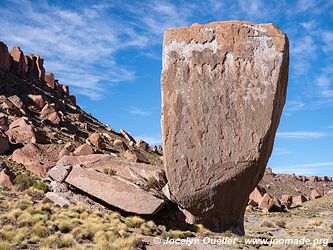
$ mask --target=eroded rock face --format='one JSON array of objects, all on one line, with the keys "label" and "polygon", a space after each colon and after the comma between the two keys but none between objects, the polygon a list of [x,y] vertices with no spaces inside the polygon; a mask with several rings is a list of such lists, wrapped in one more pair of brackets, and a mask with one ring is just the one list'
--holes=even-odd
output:
[{"label": "eroded rock face", "polygon": [[23,75],[23,74],[27,73],[26,70],[26,63],[25,59],[24,54],[19,47],[14,47],[11,52],[11,56],[13,60],[12,63],[11,68],[12,66],[12,71],[19,74]]},{"label": "eroded rock face", "polygon": [[289,49],[288,40],[285,34],[272,24],[255,25],[248,22],[230,21],[167,30],[164,37],[163,52],[163,66],[161,79],[162,87],[162,131],[165,165],[171,195],[172,199],[192,214],[191,222],[200,223],[215,231],[230,229],[241,234],[244,234],[243,221],[244,213],[249,195],[263,176],[268,159],[271,153],[275,135],[285,101],[288,75]]},{"label": "eroded rock face", "polygon": [[7,45],[2,42],[0,42],[0,69],[5,70],[3,71],[8,71],[10,67],[10,56],[9,54]]}]

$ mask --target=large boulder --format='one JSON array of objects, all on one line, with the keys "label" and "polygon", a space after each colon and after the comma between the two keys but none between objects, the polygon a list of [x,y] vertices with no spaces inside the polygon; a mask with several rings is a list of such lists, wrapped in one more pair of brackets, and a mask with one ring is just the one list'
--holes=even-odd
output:
[{"label": "large boulder", "polygon": [[249,197],[249,200],[252,200],[258,204],[260,203],[263,198],[264,194],[267,193],[265,189],[259,186],[257,186],[251,193]]},{"label": "large boulder", "polygon": [[6,132],[7,136],[8,136],[11,143],[14,144],[23,143],[21,144],[34,143],[41,143],[45,142],[45,137],[43,133],[34,127],[26,117],[22,117],[14,121],[9,125],[9,129]]},{"label": "large boulder", "polygon": [[3,132],[0,127],[0,155],[4,154],[9,148],[9,141],[7,135],[4,133]]},{"label": "large boulder", "polygon": [[137,162],[148,163],[149,163],[149,162],[145,156],[140,152],[137,150],[129,150],[129,149],[122,153],[122,154],[125,158],[131,161]]},{"label": "large boulder", "polygon": [[55,109],[54,107],[48,104],[46,104],[42,109],[40,115],[41,119],[48,120],[54,124],[59,124],[61,122],[61,118],[59,114]]},{"label": "large boulder", "polygon": [[91,155],[73,156],[64,156],[58,161],[57,165],[73,166],[78,165],[83,165],[88,168],[94,169],[100,172],[105,172],[106,170],[111,168],[115,171],[116,175],[121,177],[136,184],[147,187],[152,180],[156,180],[159,185],[163,187],[165,184],[165,173],[162,166],[153,165],[133,162],[119,157],[114,155],[100,154],[89,154]]},{"label": "large boulder", "polygon": [[55,77],[53,73],[49,73],[51,74],[47,74],[45,77],[46,84],[52,89],[56,88],[55,87]]},{"label": "large boulder", "polygon": [[232,230],[240,234],[244,234],[243,222],[244,214],[249,195],[263,176],[273,145],[275,135],[285,101],[288,75],[289,47],[287,36],[273,24],[256,25],[248,22],[228,21],[167,30],[164,35],[163,50],[163,66],[161,79],[162,89],[162,134],[164,161],[172,199],[193,216],[188,221],[200,223],[214,231]]},{"label": "large boulder", "polygon": [[8,50],[8,48],[6,44],[0,41],[0,69],[2,69],[4,71],[8,71],[10,67],[10,56]]},{"label": "large boulder", "polygon": [[87,142],[90,143],[96,147],[96,148],[101,149],[105,149],[106,146],[103,138],[100,133],[98,133],[94,132],[96,133],[91,133],[87,139]]},{"label": "large boulder", "polygon": [[29,104],[34,105],[32,106],[38,110],[42,110],[44,106],[45,106],[47,102],[44,99],[42,95],[34,95],[30,94],[26,97],[28,97]]},{"label": "large boulder", "polygon": [[12,160],[16,162],[24,165],[27,170],[39,176],[45,177],[48,170],[54,166],[58,160],[58,156],[60,151],[63,147],[63,145],[55,144],[42,144],[30,143],[22,148],[15,150],[12,155]]},{"label": "large boulder", "polygon": [[111,176],[89,169],[79,166],[74,166],[72,170],[67,177],[65,181],[69,184],[103,201],[108,204],[127,212],[145,215],[153,214],[159,211],[164,205],[165,201],[155,196],[151,193],[142,189],[141,188],[115,176]]}]

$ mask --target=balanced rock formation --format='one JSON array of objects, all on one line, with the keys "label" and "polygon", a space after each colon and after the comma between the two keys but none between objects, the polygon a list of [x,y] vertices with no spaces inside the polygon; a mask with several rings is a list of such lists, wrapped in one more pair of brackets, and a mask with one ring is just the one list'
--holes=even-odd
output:
[{"label": "balanced rock formation", "polygon": [[215,231],[220,231],[230,229],[240,234],[244,233],[243,223],[244,213],[249,195],[263,176],[267,162],[271,153],[275,135],[285,101],[288,76],[289,52],[288,40],[285,34],[272,24],[255,25],[249,22],[227,21],[167,30],[164,35],[163,50],[163,66],[161,79],[162,87],[162,137],[166,172],[172,199],[188,212],[188,222],[201,224]]}]

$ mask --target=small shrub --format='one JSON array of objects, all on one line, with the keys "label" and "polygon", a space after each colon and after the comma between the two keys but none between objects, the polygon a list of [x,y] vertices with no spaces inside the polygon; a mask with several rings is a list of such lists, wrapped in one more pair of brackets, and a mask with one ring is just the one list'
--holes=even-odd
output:
[{"label": "small shrub", "polygon": [[14,183],[19,191],[23,191],[34,185],[34,184],[36,180],[34,177],[24,174],[18,174],[20,175],[16,176]]},{"label": "small shrub", "polygon": [[0,241],[0,250],[12,250],[13,249],[9,243],[5,241]]},{"label": "small shrub", "polygon": [[61,242],[59,246],[60,247],[61,247],[65,248],[74,246],[76,243],[75,239],[74,238],[71,234],[66,234],[68,235],[64,235],[61,239]]},{"label": "small shrub", "polygon": [[144,219],[141,218],[137,216],[130,216],[132,217],[127,217],[124,222],[128,227],[133,228],[137,228],[139,227],[145,222]]},{"label": "small shrub", "polygon": [[112,176],[116,175],[116,170],[112,168],[105,168],[104,170],[103,168],[103,173],[108,174],[106,175]]},{"label": "small shrub", "polygon": [[330,227],[333,231],[333,224],[331,224]]},{"label": "small shrub", "polygon": [[198,224],[194,225],[194,228],[195,232],[201,235],[209,235],[211,232],[201,224]]},{"label": "small shrub", "polygon": [[192,237],[194,236],[192,232],[188,231],[175,230],[171,230],[167,232],[163,232],[161,235],[161,237],[165,239],[167,238],[180,239],[178,238],[183,239],[190,237]]},{"label": "small shrub", "polygon": [[46,192],[50,190],[49,186],[46,184],[42,182],[38,182],[40,181],[36,182],[33,184],[33,188],[37,189],[38,190],[42,190],[40,191]]},{"label": "small shrub", "polygon": [[61,247],[61,239],[59,235],[52,235],[48,237],[42,242],[41,246],[42,245],[43,247],[52,248],[57,248]]},{"label": "small shrub", "polygon": [[286,227],[286,223],[283,221],[278,221],[274,224],[277,226],[281,228],[285,228]]},{"label": "small shrub", "polygon": [[33,234],[39,237],[42,237],[43,238],[49,235],[50,232],[48,228],[39,223],[37,224],[35,224],[32,229]]},{"label": "small shrub", "polygon": [[67,221],[61,221],[57,226],[58,230],[63,233],[69,233],[73,228],[73,224]]},{"label": "small shrub", "polygon": [[323,223],[323,221],[319,220],[314,220],[309,223],[310,226],[314,226],[318,227],[322,225]]},{"label": "small shrub", "polygon": [[274,226],[271,222],[265,221],[264,220],[260,226],[263,227],[275,228],[274,227]]}]

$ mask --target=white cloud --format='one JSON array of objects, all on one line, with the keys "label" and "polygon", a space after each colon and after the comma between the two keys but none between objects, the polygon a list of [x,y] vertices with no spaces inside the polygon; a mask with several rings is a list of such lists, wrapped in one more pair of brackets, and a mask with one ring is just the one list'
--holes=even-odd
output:
[{"label": "white cloud", "polygon": [[150,112],[143,110],[137,107],[131,106],[133,107],[130,107],[128,111],[130,114],[142,116],[146,116],[150,115]]},{"label": "white cloud", "polygon": [[277,155],[286,155],[291,154],[291,152],[284,148],[274,148],[274,154]]},{"label": "white cloud", "polygon": [[320,138],[328,136],[328,134],[322,132],[312,131],[295,131],[291,132],[279,132],[277,133],[277,137],[281,138],[294,139],[311,139]]},{"label": "white cloud", "polygon": [[297,3],[295,11],[302,11],[302,12],[306,11],[315,7],[317,3],[316,4],[316,0],[298,0]]},{"label": "white cloud", "polygon": [[318,175],[318,174],[323,167],[330,169],[333,169],[333,162],[317,162],[315,163],[308,163],[293,165],[288,166],[284,167],[274,168],[273,166],[273,172],[276,173],[281,173],[290,174],[294,173],[298,175]]},{"label": "white cloud", "polygon": [[333,51],[333,31],[323,31],[322,35],[322,39],[324,43],[325,44],[323,48],[324,52],[327,52],[328,53]]},{"label": "white cloud", "polygon": [[287,101],[287,103],[284,109],[284,111],[286,115],[290,115],[294,112],[299,111],[305,109],[306,106],[304,102],[300,101],[292,100],[291,101]]},{"label": "white cloud", "polygon": [[135,138],[140,139],[141,139],[147,142],[152,146],[157,145],[161,145],[162,139],[161,140],[161,135],[137,135],[139,136],[135,136]]}]

